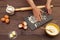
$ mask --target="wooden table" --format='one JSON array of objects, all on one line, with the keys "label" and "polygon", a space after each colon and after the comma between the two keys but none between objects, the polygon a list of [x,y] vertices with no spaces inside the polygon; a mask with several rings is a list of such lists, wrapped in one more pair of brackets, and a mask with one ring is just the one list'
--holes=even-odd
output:
[{"label": "wooden table", "polygon": [[[11,40],[9,39],[8,34],[9,34],[9,32],[11,32],[11,31],[16,31],[17,32],[17,34],[18,35],[17,38],[15,40],[60,40],[60,34],[57,36],[56,37],[50,37],[45,34],[44,30],[42,30],[39,28],[33,31],[31,31],[29,28],[28,30],[23,30],[18,28],[18,25],[22,21],[24,20],[24,17],[28,16],[29,14],[32,13],[32,11],[24,11],[24,12],[22,12],[20,11],[20,12],[15,12],[16,14],[12,16],[10,16],[10,24],[5,24],[5,23],[3,23],[0,21],[0,40]],[[14,6],[14,7],[19,7],[20,8],[20,7],[26,7],[26,6],[29,6],[25,0],[0,0],[0,18],[3,17],[5,14],[8,14],[5,12],[6,6],[8,4]],[[53,15],[53,19],[51,22],[58,24],[60,26],[60,8],[59,5],[56,6],[55,4],[54,5],[55,7],[53,8],[53,13],[52,14]],[[38,0],[35,0],[36,5],[40,5],[42,3],[40,2],[41,0],[38,1]],[[45,27],[46,24],[41,27]],[[45,2],[43,3],[42,4],[44,4]],[[42,1],[43,2],[43,0]],[[58,6],[58,7],[57,6]]]}]

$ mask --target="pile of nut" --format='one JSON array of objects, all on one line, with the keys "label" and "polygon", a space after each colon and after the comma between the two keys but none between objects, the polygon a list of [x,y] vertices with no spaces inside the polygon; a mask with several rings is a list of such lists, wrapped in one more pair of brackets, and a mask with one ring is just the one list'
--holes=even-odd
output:
[{"label": "pile of nut", "polygon": [[8,15],[3,15],[5,16],[0,19],[2,22],[9,23],[10,20]]}]

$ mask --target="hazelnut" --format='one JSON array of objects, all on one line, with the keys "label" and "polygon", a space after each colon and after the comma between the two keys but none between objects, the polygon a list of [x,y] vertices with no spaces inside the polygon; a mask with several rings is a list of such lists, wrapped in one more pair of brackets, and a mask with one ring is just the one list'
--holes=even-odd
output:
[{"label": "hazelnut", "polygon": [[4,22],[5,20],[5,18],[1,18],[1,21]]},{"label": "hazelnut", "polygon": [[5,22],[8,23],[9,23],[9,19],[6,19]]},{"label": "hazelnut", "polygon": [[26,26],[27,26],[27,22],[23,21],[22,24]]},{"label": "hazelnut", "polygon": [[7,15],[5,15],[4,18],[8,19],[10,17]]},{"label": "hazelnut", "polygon": [[27,26],[22,27],[25,29],[27,29]]},{"label": "hazelnut", "polygon": [[23,24],[19,24],[18,27],[21,28],[23,27]]}]

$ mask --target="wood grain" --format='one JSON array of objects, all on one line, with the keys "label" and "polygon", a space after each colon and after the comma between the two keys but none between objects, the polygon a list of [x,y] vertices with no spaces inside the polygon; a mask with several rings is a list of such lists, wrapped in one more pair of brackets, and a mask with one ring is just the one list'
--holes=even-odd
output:
[{"label": "wood grain", "polygon": [[[18,24],[21,23],[24,20],[24,17],[28,16],[28,15],[30,15],[30,13],[32,13],[32,11],[24,11],[24,12],[15,12],[16,14],[12,16],[10,16],[10,24],[5,24],[5,23],[3,23],[0,21],[0,40],[11,40],[9,39],[8,34],[10,32],[15,30],[17,33],[18,35],[17,38],[15,40],[20,40],[21,39],[21,40],[60,40],[60,34],[57,36],[56,37],[50,37],[45,34],[44,30],[42,30],[39,28],[34,31],[32,31],[29,29],[28,30],[23,30],[18,28]],[[0,0],[0,18],[3,17],[5,14],[8,14],[5,12],[6,6],[8,4],[12,5],[12,6],[20,8],[20,7],[26,7],[26,6],[29,6],[29,4],[27,4],[26,0]],[[58,24],[60,26],[60,7],[59,6],[60,5],[60,1],[59,0],[56,0],[53,3],[56,7],[53,8],[53,12],[52,15],[53,15],[53,20],[51,22]],[[39,0],[39,1],[35,0],[36,5],[40,5],[41,4],[41,0]],[[45,27],[46,24],[41,27]],[[42,1],[43,4],[45,4],[43,3],[43,0]],[[40,2],[39,2],[40,1]],[[58,2],[59,1],[59,2]],[[59,4],[59,5],[58,4]],[[57,6],[58,6],[58,7]]]}]

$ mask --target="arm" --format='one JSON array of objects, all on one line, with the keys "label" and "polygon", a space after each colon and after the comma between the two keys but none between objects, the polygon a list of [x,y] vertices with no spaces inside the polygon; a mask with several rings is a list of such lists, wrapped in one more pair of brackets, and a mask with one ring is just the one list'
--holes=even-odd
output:
[{"label": "arm", "polygon": [[35,9],[36,7],[33,1],[34,0],[27,0],[27,1],[32,8]]}]

